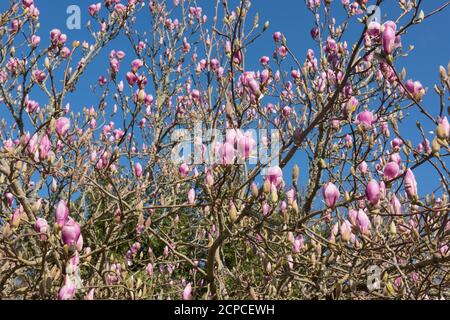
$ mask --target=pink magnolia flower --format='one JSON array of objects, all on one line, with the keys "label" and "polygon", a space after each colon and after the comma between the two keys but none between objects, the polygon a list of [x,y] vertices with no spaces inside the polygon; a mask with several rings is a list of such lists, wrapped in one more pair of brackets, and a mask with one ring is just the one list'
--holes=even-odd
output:
[{"label": "pink magnolia flower", "polygon": [[212,171],[211,170],[207,170],[205,177],[206,184],[211,187],[212,186],[214,185],[214,175]]},{"label": "pink magnolia flower", "polygon": [[275,42],[279,42],[281,40],[282,36],[281,32],[275,32],[274,31],[273,38]]},{"label": "pink magnolia flower", "polygon": [[224,144],[219,146],[218,153],[221,165],[222,164],[232,164],[234,160],[235,156],[235,151],[234,146],[230,143],[229,142],[225,142]]},{"label": "pink magnolia flower", "polygon": [[247,159],[253,152],[256,146],[256,141],[251,137],[253,136],[245,135],[238,139],[238,144],[237,142],[238,150],[239,154],[245,159]]},{"label": "pink magnolia flower", "polygon": [[36,82],[40,84],[42,84],[44,81],[46,77],[45,73],[43,71],[39,70],[34,70],[33,73],[33,77]]},{"label": "pink magnolia flower", "polygon": [[51,148],[51,143],[46,133],[45,135],[41,138],[38,149],[39,149],[39,156],[41,160],[43,160],[47,159],[49,152]]},{"label": "pink magnolia flower", "polygon": [[396,196],[397,195],[393,194],[391,200],[389,208],[389,212],[394,215],[398,215],[402,214],[402,209],[401,204],[399,200]]},{"label": "pink magnolia flower", "polygon": [[81,233],[79,224],[73,220],[74,219],[69,218],[68,222],[63,226],[61,232],[61,236],[62,240],[65,245],[76,245]]},{"label": "pink magnolia flower", "polygon": [[22,4],[26,7],[28,8],[33,5],[34,5],[34,0],[22,0]]},{"label": "pink magnolia flower", "polygon": [[35,223],[34,226],[35,231],[40,234],[39,236],[41,240],[45,241],[48,237],[48,235],[50,232],[50,228],[47,221],[46,220],[42,218],[38,218]]},{"label": "pink magnolia flower", "polygon": [[380,187],[379,183],[375,180],[371,180],[368,184],[365,191],[366,197],[371,204],[374,205],[378,204],[379,201],[381,197],[380,188]]},{"label": "pink magnolia flower", "polygon": [[450,125],[448,121],[446,116],[443,117],[443,118],[439,120],[439,126],[438,124],[437,134],[439,138],[444,139],[448,139],[450,136]]},{"label": "pink magnolia flower", "polygon": [[263,216],[268,216],[268,213],[269,215],[271,209],[270,205],[266,202],[264,202],[264,204],[262,206],[262,210]]},{"label": "pink magnolia flower", "polygon": [[356,225],[357,221],[357,217],[358,213],[357,211],[353,209],[349,209],[348,216],[349,221],[354,225]]},{"label": "pink magnolia flower", "polygon": [[91,288],[93,289],[90,289],[88,293],[86,295],[84,299],[85,300],[94,300],[94,298],[95,288]]},{"label": "pink magnolia flower", "polygon": [[351,221],[345,220],[341,225],[339,229],[342,241],[346,242],[350,241],[352,233],[352,226],[350,222]]},{"label": "pink magnolia flower", "polygon": [[31,47],[35,48],[36,47],[40,44],[41,38],[39,36],[33,35],[32,34],[31,41]]},{"label": "pink magnolia flower", "polygon": [[329,182],[323,186],[322,191],[325,203],[329,208],[334,208],[340,196],[340,193],[338,189],[333,183]]},{"label": "pink magnolia flower", "polygon": [[149,277],[153,276],[154,268],[153,269],[153,264],[151,263],[149,263],[146,268],[146,273],[147,271],[148,276],[151,276]]},{"label": "pink magnolia flower", "polygon": [[264,66],[265,66],[269,63],[270,59],[268,56],[262,56],[260,59],[260,63]]},{"label": "pink magnolia flower", "polygon": [[376,21],[371,21],[368,26],[367,31],[367,33],[371,36],[375,37],[379,36],[379,35],[381,31],[381,24]]},{"label": "pink magnolia flower", "polygon": [[131,66],[133,72],[136,73],[143,65],[143,61],[139,59],[136,59],[132,61]]},{"label": "pink magnolia flower", "polygon": [[272,166],[274,167],[270,167],[267,171],[266,180],[267,180],[272,184],[278,187],[279,186],[282,184],[283,176],[282,169],[278,166]]},{"label": "pink magnolia flower", "polygon": [[358,167],[359,171],[360,169],[360,172],[364,174],[365,173],[367,173],[368,167],[367,163],[365,162],[367,161],[363,161],[363,163],[362,161]]},{"label": "pink magnolia flower", "polygon": [[67,37],[64,33],[63,35],[59,29],[54,29],[50,31],[50,36],[52,44],[56,46],[63,46],[67,40]]},{"label": "pink magnolia flower", "polygon": [[142,165],[140,163],[136,163],[135,166],[134,170],[135,172],[136,177],[140,178],[141,176],[142,178],[143,170]]},{"label": "pink magnolia flower", "polygon": [[395,47],[395,37],[396,39],[395,30],[389,25],[384,24],[384,30],[382,36],[382,43],[383,49],[386,54],[390,54],[394,51]]},{"label": "pink magnolia flower", "polygon": [[405,190],[409,199],[412,200],[416,197],[418,193],[417,188],[417,183],[414,175],[412,171],[408,168],[406,173],[404,179]]},{"label": "pink magnolia flower", "polygon": [[293,244],[293,252],[295,253],[299,253],[303,247],[304,245],[304,240],[303,236],[299,236],[295,238]]},{"label": "pink magnolia flower", "polygon": [[196,101],[199,101],[201,97],[200,91],[196,89],[194,89],[193,91],[192,89],[191,95],[192,99]]},{"label": "pink magnolia flower", "polygon": [[188,165],[186,163],[182,163],[184,164],[181,164],[178,170],[181,177],[187,177],[189,173],[190,170]]},{"label": "pink magnolia flower", "polygon": [[410,78],[407,82],[406,80],[405,86],[406,90],[413,96],[415,100],[419,101],[422,100],[422,99],[425,94],[425,90],[422,85],[419,81],[412,81]]},{"label": "pink magnolia flower", "polygon": [[363,111],[357,116],[356,124],[361,124],[367,129],[369,129],[376,120],[372,112],[367,110]]},{"label": "pink magnolia flower", "polygon": [[188,202],[190,205],[194,205],[195,204],[195,200],[196,196],[195,189],[191,188],[188,193]]},{"label": "pink magnolia flower", "polygon": [[185,300],[191,300],[192,298],[192,284],[190,283],[188,283],[183,291],[182,295],[182,299]]},{"label": "pink magnolia flower", "polygon": [[57,224],[61,227],[65,226],[66,220],[69,214],[69,210],[64,200],[60,200],[57,205],[56,207],[55,216],[55,220]]},{"label": "pink magnolia flower", "polygon": [[88,8],[89,13],[91,16],[95,16],[98,15],[99,12],[101,8],[101,3],[96,3],[98,4],[91,4]]},{"label": "pink magnolia flower", "polygon": [[70,300],[74,297],[76,290],[76,285],[70,279],[68,275],[66,275],[65,280],[64,286],[61,288],[58,294],[58,299],[61,300]]},{"label": "pink magnolia flower", "polygon": [[400,170],[398,163],[396,162],[390,161],[392,162],[387,163],[384,169],[383,173],[386,180],[391,180],[395,179],[398,175]]},{"label": "pink magnolia flower", "polygon": [[7,202],[9,204],[7,205],[11,207],[13,203],[14,199],[14,197],[12,193],[7,193],[6,196]]},{"label": "pink magnolia flower", "polygon": [[70,119],[69,119],[65,117],[61,117],[56,120],[56,132],[61,136],[65,136],[70,128],[71,124]]},{"label": "pink magnolia flower", "polygon": [[357,225],[359,229],[362,234],[368,234],[370,226],[370,221],[366,213],[361,209],[359,209],[356,220]]}]

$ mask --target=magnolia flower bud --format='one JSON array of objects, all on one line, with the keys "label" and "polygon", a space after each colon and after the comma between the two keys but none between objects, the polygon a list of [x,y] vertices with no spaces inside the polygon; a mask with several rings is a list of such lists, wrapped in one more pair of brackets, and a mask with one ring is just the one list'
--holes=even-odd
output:
[{"label": "magnolia flower bud", "polygon": [[299,174],[299,166],[296,164],[295,164],[292,171],[292,180],[296,182],[298,180]]},{"label": "magnolia flower bud", "polygon": [[394,220],[392,220],[389,227],[389,230],[392,235],[396,235],[397,233],[397,228],[395,223]]},{"label": "magnolia flower bud", "polygon": [[81,233],[80,232],[80,226],[73,219],[69,218],[69,221],[62,227],[61,234],[62,240],[64,244],[69,246],[76,245],[76,244],[79,239]]},{"label": "magnolia flower bud", "polygon": [[273,183],[271,186],[271,201],[274,203],[278,202],[278,191],[275,185]]},{"label": "magnolia flower bud", "polygon": [[140,178],[141,176],[142,178],[143,171],[142,167],[140,163],[136,163],[135,166],[135,173],[136,177]]},{"label": "magnolia flower bud", "polygon": [[64,200],[60,200],[57,205],[56,207],[55,214],[55,220],[57,224],[61,227],[63,227],[65,224],[69,214],[69,210]]},{"label": "magnolia flower bud", "polygon": [[255,182],[254,181],[251,185],[251,189],[253,197],[257,198],[259,194],[259,191],[257,186]]},{"label": "magnolia flower bud", "polygon": [[329,208],[334,208],[334,207],[338,200],[340,196],[340,193],[338,189],[333,183],[329,182],[323,186],[322,191],[325,203]]},{"label": "magnolia flower bud", "polygon": [[192,298],[192,284],[190,283],[189,282],[183,291],[182,295],[182,299],[184,300],[191,300]]},{"label": "magnolia flower bud", "polygon": [[232,202],[230,202],[229,207],[229,216],[230,218],[233,223],[237,220],[238,216],[237,215],[237,210],[235,204]]},{"label": "magnolia flower bud", "polygon": [[188,202],[190,205],[194,205],[195,204],[195,200],[196,196],[195,189],[191,188],[188,193]]},{"label": "magnolia flower bud", "polygon": [[271,185],[269,180],[265,180],[263,187],[263,191],[265,194],[269,194],[271,190]]},{"label": "magnolia flower bud", "polygon": [[379,183],[375,180],[371,180],[368,184],[365,191],[366,197],[371,204],[373,205],[377,205],[380,200],[381,196],[380,187]]},{"label": "magnolia flower bud", "polygon": [[408,168],[404,178],[404,182],[405,190],[409,199],[412,200],[416,198],[417,196],[417,183],[414,175],[412,171]]}]

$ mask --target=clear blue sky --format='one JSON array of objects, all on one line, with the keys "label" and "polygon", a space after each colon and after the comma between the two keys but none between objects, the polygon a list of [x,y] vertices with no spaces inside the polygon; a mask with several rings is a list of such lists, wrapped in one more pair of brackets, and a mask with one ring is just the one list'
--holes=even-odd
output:
[{"label": "clear blue sky", "polygon": [[[420,25],[413,28],[402,40],[404,48],[414,43],[415,48],[412,54],[397,63],[400,68],[404,66],[407,71],[407,78],[411,78],[421,81],[424,86],[429,88],[424,103],[430,113],[434,115],[438,112],[438,102],[432,86],[439,81],[438,72],[439,65],[447,66],[449,61],[450,45],[448,30],[450,15],[450,8],[431,18]],[[272,56],[273,48],[272,33],[279,30],[285,34],[289,45],[302,61],[308,48],[315,47],[309,35],[313,20],[311,14],[306,10],[303,0],[253,0],[251,14],[259,12],[261,25],[266,20],[270,20],[270,28],[262,38],[256,42],[248,53],[250,57],[254,56],[255,60],[263,55]],[[80,40],[89,39],[84,27],[89,18],[87,11],[88,5],[101,0],[90,1],[57,0],[35,0],[41,12],[41,29],[38,34],[46,41],[50,30],[54,28],[59,28],[69,36],[69,43],[76,39]],[[96,98],[89,89],[88,85],[96,81],[99,74],[104,74],[108,64],[107,56],[111,48],[118,49],[129,48],[129,43],[120,37],[92,64],[80,83],[81,90],[77,90],[76,95],[71,97],[71,104],[74,111],[96,103]],[[66,25],[66,8],[72,4],[81,6],[83,30],[67,30]],[[419,142],[414,123],[418,119],[422,121],[427,132],[434,129],[434,125],[423,119],[420,114],[413,114],[406,128],[406,132],[413,130],[412,138],[415,145]],[[381,7],[383,20],[388,20],[398,15],[397,1],[391,0],[385,0],[386,4]],[[436,186],[436,177],[431,179],[426,169],[421,169],[416,172],[418,179],[425,178],[425,185],[421,184],[421,188],[428,189]],[[442,0],[424,1],[423,9],[426,13],[446,2]],[[209,16],[212,16],[212,5],[217,1],[209,0],[198,0],[199,4]],[[362,28],[360,24],[346,39],[350,44],[355,36],[359,35]],[[333,4],[342,14],[341,0],[334,0]],[[237,5],[240,1],[230,0],[231,7]],[[146,21],[139,21],[141,28],[145,28]],[[2,10],[7,1],[3,0],[0,6]],[[124,78],[125,63],[120,76]],[[305,168],[300,162],[300,166],[305,173]],[[341,19],[343,15],[337,15],[337,20]],[[285,176],[291,176],[289,170]],[[430,142],[433,137],[429,136]],[[259,67],[255,64],[254,68]]]}]

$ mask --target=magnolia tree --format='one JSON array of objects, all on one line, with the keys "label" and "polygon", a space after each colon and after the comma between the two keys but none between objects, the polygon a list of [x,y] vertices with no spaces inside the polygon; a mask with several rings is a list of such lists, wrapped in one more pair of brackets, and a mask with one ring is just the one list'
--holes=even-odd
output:
[{"label": "magnolia tree", "polygon": [[[310,12],[312,47],[296,54],[282,32],[271,31],[260,58],[247,53],[262,34],[269,32],[269,22],[260,23],[249,1],[211,0],[214,16],[206,16],[197,0],[107,0],[82,9],[89,16],[84,39],[71,39],[59,29],[40,33],[39,12],[45,10],[45,0],[11,0],[0,16],[0,104],[2,120],[0,138],[0,299],[362,299],[383,298],[408,299],[450,299],[450,239],[448,167],[450,126],[446,116],[450,81],[447,67],[436,70],[435,94],[397,68],[398,60],[408,55],[411,31],[449,5],[433,1],[435,9],[424,13],[420,0],[398,0],[399,15],[380,22],[375,13],[386,1],[305,1],[304,9]],[[418,167],[429,169],[430,182],[414,178]],[[425,106],[423,96],[437,94],[441,105]],[[80,93],[96,102],[91,106],[79,106]],[[97,72],[88,92],[81,85],[90,79],[89,70]],[[430,142],[423,127],[435,128]],[[98,60],[108,58],[107,67],[100,70]],[[421,114],[421,123],[409,116]]]}]

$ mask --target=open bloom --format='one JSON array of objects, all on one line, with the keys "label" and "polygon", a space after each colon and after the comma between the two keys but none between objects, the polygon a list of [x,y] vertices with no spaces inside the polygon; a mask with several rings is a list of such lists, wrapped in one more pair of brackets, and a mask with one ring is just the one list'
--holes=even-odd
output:
[{"label": "open bloom", "polygon": [[91,4],[88,8],[89,13],[91,16],[95,16],[98,15],[99,12],[101,8],[101,3],[96,3],[98,4]]},{"label": "open bloom", "polygon": [[376,119],[371,111],[365,110],[366,111],[362,111],[357,117],[356,123],[358,124],[362,124],[366,129],[369,129],[376,120]]},{"label": "open bloom", "polygon": [[329,182],[328,183],[324,185],[322,191],[325,203],[329,208],[333,208],[337,202],[340,196],[340,193],[338,189],[333,183]]}]

